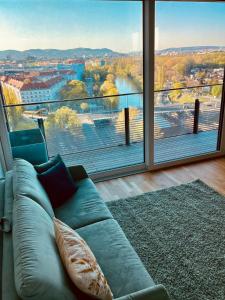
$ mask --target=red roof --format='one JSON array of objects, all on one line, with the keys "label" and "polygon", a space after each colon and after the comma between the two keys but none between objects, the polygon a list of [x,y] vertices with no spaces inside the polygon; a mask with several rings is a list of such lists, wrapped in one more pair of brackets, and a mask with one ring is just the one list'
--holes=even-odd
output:
[{"label": "red roof", "polygon": [[56,84],[61,81],[62,81],[63,78],[61,76],[57,76],[59,77],[56,77],[44,82],[34,82],[24,83],[22,87],[20,88],[22,91],[29,90],[44,89],[48,89],[52,86]]},{"label": "red roof", "polygon": [[59,73],[55,70],[50,70],[48,71],[41,71],[37,73],[40,73],[36,76],[44,76],[53,75]]},{"label": "red roof", "polygon": [[13,78],[9,78],[7,82],[9,84],[17,88],[17,89],[21,89],[23,86],[24,82]]},{"label": "red roof", "polygon": [[44,82],[32,81],[32,78],[29,79],[21,76],[22,77],[10,77],[2,76],[1,78],[0,76],[0,80],[4,81],[18,89],[22,90],[23,91],[29,90],[48,89],[52,86],[63,80],[64,79],[60,76],[55,77],[48,80]]},{"label": "red roof", "polygon": [[75,59],[77,60],[73,59],[69,59],[65,61],[67,65],[68,64],[84,64],[85,63],[84,60],[79,59],[81,60]]}]

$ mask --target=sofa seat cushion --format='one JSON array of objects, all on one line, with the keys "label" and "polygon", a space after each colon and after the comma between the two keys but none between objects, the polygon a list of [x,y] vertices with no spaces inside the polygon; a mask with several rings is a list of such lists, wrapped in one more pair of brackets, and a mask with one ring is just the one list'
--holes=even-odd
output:
[{"label": "sofa seat cushion", "polygon": [[138,256],[126,237],[118,223],[114,219],[109,219],[78,229],[77,231],[87,243],[93,252],[107,280],[115,298],[123,296],[155,285],[152,279],[146,270]]},{"label": "sofa seat cushion", "polygon": [[112,218],[112,216],[109,210],[106,205],[103,201],[98,193],[94,184],[91,179],[87,178],[77,182],[78,189],[74,195],[68,201],[58,208],[54,210],[56,218],[60,219],[62,221],[68,225],[72,228],[75,229],[97,222],[107,219]]},{"label": "sofa seat cushion", "polygon": [[14,271],[16,289],[20,298],[34,300],[48,300],[52,299],[57,300],[72,300],[76,299],[70,287],[70,282],[62,264],[55,241],[54,226],[52,219],[40,205],[34,201],[30,201],[25,197],[21,197],[18,201],[14,201],[13,210],[13,237]]},{"label": "sofa seat cushion", "polygon": [[53,209],[47,194],[39,181],[37,177],[37,173],[32,165],[28,162],[24,160],[20,159],[16,159],[15,161],[14,159],[13,174],[13,190],[14,198],[15,200],[19,200],[21,196],[26,196],[29,201],[31,199],[41,205],[50,216],[53,217],[54,215]]}]

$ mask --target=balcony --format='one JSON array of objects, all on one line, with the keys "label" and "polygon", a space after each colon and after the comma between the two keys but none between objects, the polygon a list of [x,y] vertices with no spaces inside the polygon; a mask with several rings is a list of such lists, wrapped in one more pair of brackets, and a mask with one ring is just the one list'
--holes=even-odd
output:
[{"label": "balcony", "polygon": [[[60,152],[67,165],[83,164],[89,173],[95,173],[144,163],[143,107],[143,93],[132,93],[107,97],[102,97],[57,101],[10,105],[4,105],[10,131],[33,128],[39,125],[45,134],[48,152],[50,158]],[[192,95],[200,99],[200,106],[196,116],[196,102],[184,103],[168,103],[164,100],[168,98],[167,94],[171,90],[155,92],[155,124],[154,163],[160,163],[217,151],[217,146],[220,112],[221,98],[211,96],[202,91],[202,87],[198,87],[198,94],[196,87],[192,89]],[[182,93],[191,93],[186,87]]]}]

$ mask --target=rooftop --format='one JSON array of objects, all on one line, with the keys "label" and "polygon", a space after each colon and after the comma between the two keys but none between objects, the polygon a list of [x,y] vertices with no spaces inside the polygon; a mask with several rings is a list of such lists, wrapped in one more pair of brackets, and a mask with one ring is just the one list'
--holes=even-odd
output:
[{"label": "rooftop", "polygon": [[2,76],[0,77],[0,81],[2,81],[22,91],[35,90],[44,89],[48,89],[58,83],[63,80],[63,77],[59,75],[44,81],[37,80],[36,75],[37,77],[36,72],[34,77],[24,76],[16,76],[12,77]]}]

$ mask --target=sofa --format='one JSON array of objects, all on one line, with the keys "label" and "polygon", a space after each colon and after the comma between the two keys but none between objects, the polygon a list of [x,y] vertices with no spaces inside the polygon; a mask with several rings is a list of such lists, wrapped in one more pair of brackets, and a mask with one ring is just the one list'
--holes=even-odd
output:
[{"label": "sofa", "polygon": [[77,231],[87,242],[94,254],[111,288],[115,299],[122,300],[168,300],[169,296],[163,285],[156,285],[147,271],[117,222],[98,193],[94,184],[82,166],[76,166],[68,169],[79,188],[73,196],[66,203],[54,210],[53,209],[46,193],[37,178],[37,174],[33,166],[28,162],[22,159],[15,159],[13,170],[7,172],[4,180],[0,181],[0,197],[1,227],[3,244],[2,255],[2,285],[1,289],[2,295],[1,299],[6,300],[33,299],[38,300],[68,300],[89,299],[91,298],[81,293],[70,281],[61,261],[55,241],[52,217],[55,216]]}]

